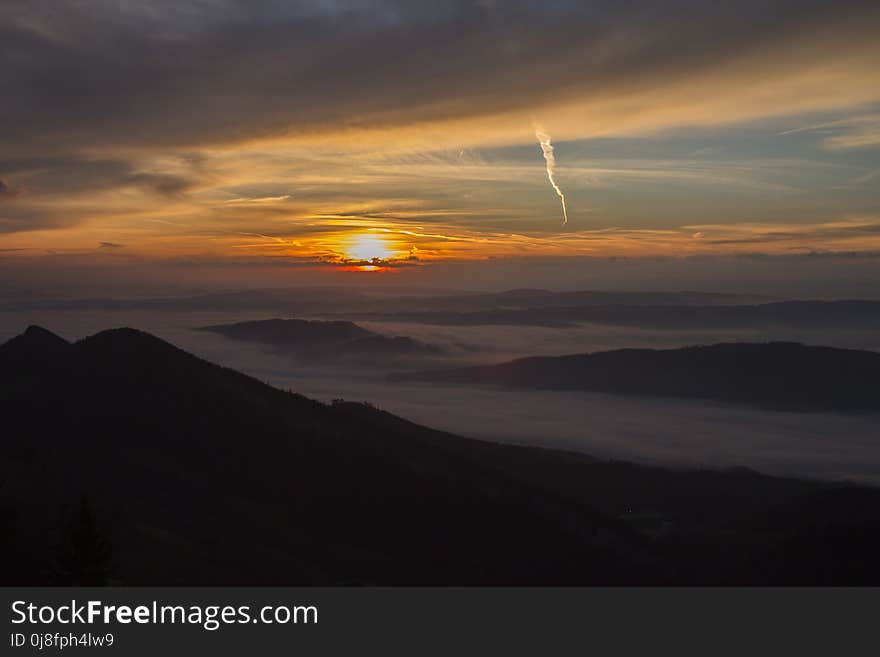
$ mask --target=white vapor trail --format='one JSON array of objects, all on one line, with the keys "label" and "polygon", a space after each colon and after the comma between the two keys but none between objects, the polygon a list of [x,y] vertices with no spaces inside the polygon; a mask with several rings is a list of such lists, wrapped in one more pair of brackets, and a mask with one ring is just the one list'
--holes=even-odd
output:
[{"label": "white vapor trail", "polygon": [[565,197],[555,179],[554,175],[555,163],[554,148],[551,143],[550,136],[544,132],[539,127],[535,127],[535,136],[539,141],[543,156],[546,162],[546,167],[548,178],[554,190],[560,198],[563,212],[563,226],[567,224],[567,212],[566,208]]}]

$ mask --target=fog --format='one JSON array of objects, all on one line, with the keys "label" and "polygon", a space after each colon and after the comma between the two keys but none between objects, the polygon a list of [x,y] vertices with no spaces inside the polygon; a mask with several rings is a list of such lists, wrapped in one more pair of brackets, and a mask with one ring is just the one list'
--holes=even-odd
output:
[{"label": "fog", "polygon": [[388,385],[359,380],[337,381],[314,378],[308,380],[290,378],[283,384],[316,398],[328,400],[334,397],[371,401],[382,408],[422,424],[460,434],[502,442],[545,446],[577,451],[601,457],[671,465],[723,467],[746,466],[767,473],[880,483],[880,446],[877,435],[878,417],[827,413],[806,414],[757,410],[707,402],[609,396],[591,393],[514,391],[485,388],[463,388],[430,384]]},{"label": "fog", "polygon": [[[129,326],[148,331],[208,360],[243,371],[273,385],[326,401],[338,398],[369,402],[412,421],[467,436],[505,442],[562,448],[608,458],[691,467],[748,467],[762,472],[829,479],[847,479],[880,484],[880,445],[877,415],[778,412],[700,401],[608,396],[578,392],[528,391],[427,384],[394,384],[386,381],[387,367],[346,367],[331,363],[308,366],[263,347],[193,330],[197,326],[278,316],[264,310],[182,312],[178,311],[58,309],[47,308],[24,311],[0,310],[0,342],[37,323],[72,341],[111,327]],[[358,322],[364,326],[387,335],[406,335],[447,348],[447,355],[435,367],[477,362],[497,362],[524,355],[555,355],[624,347],[667,347],[732,340],[796,339],[812,343],[878,349],[880,341],[871,333],[776,330],[757,331],[665,331],[590,325],[566,328],[491,326],[483,327],[431,326],[403,323]]]}]

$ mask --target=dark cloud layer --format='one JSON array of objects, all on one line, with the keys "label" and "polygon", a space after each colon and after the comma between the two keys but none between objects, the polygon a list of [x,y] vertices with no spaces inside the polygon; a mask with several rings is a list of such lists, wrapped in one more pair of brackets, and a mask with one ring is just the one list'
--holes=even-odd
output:
[{"label": "dark cloud layer", "polygon": [[0,180],[0,201],[9,200],[15,199],[18,195],[18,191],[11,189],[7,184]]},{"label": "dark cloud layer", "polygon": [[466,290],[495,290],[542,287],[559,290],[591,289],[620,291],[679,290],[762,294],[786,298],[878,298],[877,283],[880,278],[880,253],[815,253],[781,256],[755,254],[732,257],[705,256],[686,258],[529,258],[439,262],[430,267],[408,267],[405,277],[375,278],[371,275],[341,271],[329,265],[293,258],[183,258],[158,261],[91,257],[94,252],[48,255],[20,261],[0,256],[0,292],[26,298],[51,294],[76,297],[111,295],[123,297],[144,294],[160,296],[179,289],[189,293],[267,287],[315,285],[340,285],[349,289],[412,286]]},{"label": "dark cloud layer", "polygon": [[537,102],[661,82],[665,78],[715,66],[805,30],[831,31],[835,22],[867,10],[875,3],[857,0],[832,3],[815,1],[745,2],[727,5],[680,0],[666,3],[634,2],[621,12],[618,3],[452,2],[305,3],[297,12],[275,2],[125,3],[6,2],[0,12],[0,121],[17,128],[0,136],[0,143],[7,152],[35,143],[48,149],[93,147],[100,144],[191,145],[271,135],[466,116],[533,106]]}]

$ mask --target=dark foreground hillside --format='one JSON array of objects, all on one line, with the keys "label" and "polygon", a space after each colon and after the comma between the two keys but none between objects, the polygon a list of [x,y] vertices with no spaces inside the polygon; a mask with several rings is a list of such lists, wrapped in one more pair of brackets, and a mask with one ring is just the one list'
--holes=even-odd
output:
[{"label": "dark foreground hillside", "polygon": [[880,583],[875,555],[880,543],[880,495],[873,489],[771,478],[747,471],[681,472],[599,461],[575,454],[473,441],[421,427],[365,405],[341,403],[330,406],[272,388],[242,374],[207,363],[149,335],[130,329],[107,331],[73,344],[34,326],[0,348],[0,415],[3,425],[0,459],[0,573],[4,584],[86,583],[159,584],[516,584]]},{"label": "dark foreground hillside", "polygon": [[448,382],[464,384],[489,384],[520,388],[574,390],[619,394],[698,398],[795,410],[880,411],[880,352],[801,345],[797,343],[772,342],[768,343],[731,343],[663,350],[647,349],[628,349],[553,357],[532,357],[494,365],[392,375],[395,380]]}]

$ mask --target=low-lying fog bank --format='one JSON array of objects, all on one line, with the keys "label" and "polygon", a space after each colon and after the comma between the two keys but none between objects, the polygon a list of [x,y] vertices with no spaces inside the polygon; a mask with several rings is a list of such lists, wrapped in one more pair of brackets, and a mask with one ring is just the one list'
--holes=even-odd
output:
[{"label": "low-lying fog bank", "polygon": [[[769,473],[863,481],[880,485],[880,418],[876,415],[806,414],[765,411],[703,402],[616,397],[582,393],[514,391],[420,384],[397,385],[385,382],[383,368],[308,367],[264,348],[191,329],[196,326],[270,317],[263,311],[242,312],[232,316],[225,312],[171,313],[141,310],[125,311],[42,310],[30,313],[0,312],[0,342],[10,338],[34,322],[73,340],[112,326],[130,326],[146,330],[204,358],[245,372],[271,384],[326,401],[338,398],[369,402],[413,421],[460,434],[487,439],[576,450],[608,458],[714,467],[745,466]],[[563,354],[629,346],[670,347],[712,341],[780,338],[803,339],[797,335],[771,336],[739,335],[734,331],[712,333],[688,332],[654,332],[632,328],[586,327],[559,329],[532,327],[423,327],[402,324],[388,325],[365,322],[373,330],[453,345],[448,362],[495,362],[527,354]],[[848,343],[845,338],[830,336],[830,345],[867,347]]]}]

